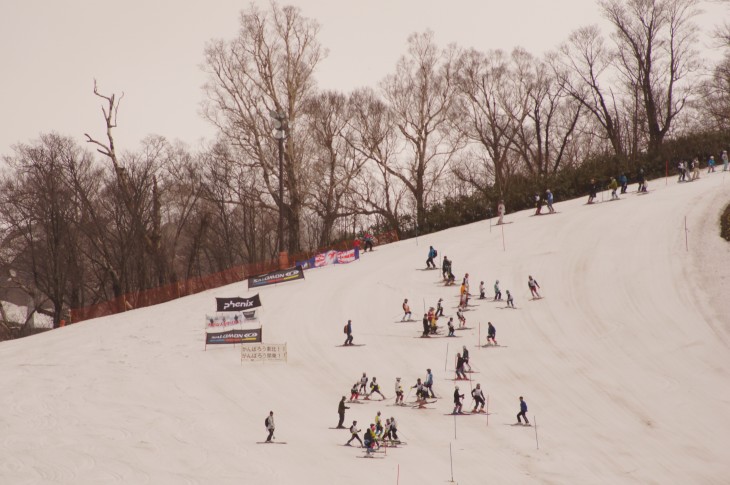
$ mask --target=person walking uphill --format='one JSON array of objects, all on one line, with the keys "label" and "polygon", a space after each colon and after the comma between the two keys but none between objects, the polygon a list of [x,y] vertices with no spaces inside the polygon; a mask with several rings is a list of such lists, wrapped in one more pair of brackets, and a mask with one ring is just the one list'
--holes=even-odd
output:
[{"label": "person walking uphill", "polygon": [[505,205],[503,200],[500,200],[497,207],[497,212],[499,217],[497,222],[498,226],[499,224],[503,224],[503,218],[505,214],[506,210]]},{"label": "person walking uphill", "polygon": [[273,412],[271,410],[269,415],[265,420],[265,426],[269,433],[266,442],[271,442],[272,438],[274,438],[274,434],[275,428]]},{"label": "person walking uphill", "polygon": [[435,269],[436,267],[435,262],[434,264],[434,259],[437,255],[437,251],[432,247],[434,246],[430,246],[426,263],[427,263],[427,268],[431,268]]},{"label": "person walking uphill", "polygon": [[351,427],[350,426],[351,437],[345,445],[346,446],[351,446],[350,443],[354,440],[358,440],[356,441],[360,442],[360,446],[363,447],[364,445],[358,434],[360,431],[357,427],[357,421],[353,421],[353,423]]},{"label": "person walking uphill", "polygon": [[555,213],[555,211],[553,207],[554,197],[550,189],[546,189],[545,197],[549,213]]},{"label": "person walking uphill", "polygon": [[337,428],[342,429],[344,428],[343,423],[344,423],[345,415],[345,410],[350,408],[345,405],[346,396],[342,396],[341,400],[338,407],[339,421],[337,427]]},{"label": "person walking uphill", "polygon": [[344,329],[344,333],[348,336],[347,337],[343,345],[345,346],[352,345],[353,340],[351,319],[347,321],[349,322],[345,325]]},{"label": "person walking uphill", "polygon": [[522,424],[522,423],[521,419],[524,418],[525,422],[524,424],[528,425],[530,424],[527,418],[526,414],[528,410],[527,405],[522,396],[519,397],[520,403],[520,411],[517,415],[518,424]]}]

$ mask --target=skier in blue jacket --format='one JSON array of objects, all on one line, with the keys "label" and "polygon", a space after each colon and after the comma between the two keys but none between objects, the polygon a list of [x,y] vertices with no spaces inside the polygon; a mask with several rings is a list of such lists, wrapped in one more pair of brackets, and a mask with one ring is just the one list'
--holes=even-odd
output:
[{"label": "skier in blue jacket", "polygon": [[524,424],[528,425],[530,424],[526,416],[526,414],[528,410],[527,405],[522,396],[519,397],[520,403],[520,411],[517,415],[518,424],[522,424],[521,418],[524,418],[525,422]]},{"label": "skier in blue jacket", "polygon": [[436,268],[436,266],[434,262],[434,259],[437,255],[437,251],[432,247],[431,245],[428,253],[428,257],[426,262],[427,264],[427,268]]}]

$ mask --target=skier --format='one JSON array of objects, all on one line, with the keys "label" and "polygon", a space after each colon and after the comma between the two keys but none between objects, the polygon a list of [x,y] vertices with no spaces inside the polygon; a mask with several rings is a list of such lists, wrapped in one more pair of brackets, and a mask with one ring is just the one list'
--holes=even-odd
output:
[{"label": "skier", "polygon": [[543,203],[542,197],[541,197],[539,193],[535,193],[534,198],[536,210],[535,215],[540,215]]},{"label": "skier", "polygon": [[416,393],[417,401],[424,401],[427,399],[428,395],[426,388],[422,382],[420,378],[417,378],[417,383],[413,386],[411,386],[411,389],[415,388],[416,389]]},{"label": "skier", "polygon": [[708,161],[708,168],[707,173],[714,173],[715,171],[715,161],[714,156],[710,156],[709,160]]},{"label": "skier", "polygon": [[381,436],[383,431],[383,427],[381,417],[381,411],[377,411],[377,413],[375,417],[376,435],[377,437]]},{"label": "skier", "polygon": [[503,200],[499,200],[499,202],[497,208],[497,212],[499,216],[497,223],[499,226],[499,224],[503,224],[503,216],[505,215],[506,211],[505,205]]},{"label": "skier", "polygon": [[383,429],[382,438],[383,442],[390,440],[392,441],[391,430],[391,422],[389,418],[386,418],[385,424]]},{"label": "skier", "polygon": [[616,192],[618,188],[618,183],[614,177],[611,177],[610,183],[609,183],[608,187],[611,191],[611,200],[615,200],[619,198]]},{"label": "skier", "polygon": [[527,405],[528,404],[524,401],[522,396],[519,397],[520,403],[520,411],[517,415],[518,424],[522,424],[521,418],[524,418],[526,426],[530,424],[526,415],[526,414],[528,410]]},{"label": "skier", "polygon": [[373,237],[370,233],[366,232],[364,236],[364,251],[362,252],[367,252],[369,248],[371,253],[373,250]]},{"label": "skier", "polygon": [[692,173],[691,182],[700,178],[699,164],[699,160],[696,158],[694,158],[691,164]]},{"label": "skier", "polygon": [[621,194],[625,194],[627,190],[628,180],[627,176],[623,173],[619,176],[619,183],[621,187]]},{"label": "skier", "polygon": [[546,189],[546,200],[549,213],[555,213],[553,206],[554,197],[550,189]]},{"label": "skier", "polygon": [[376,379],[374,376],[370,384],[370,386],[371,392],[364,398],[369,401],[370,395],[371,395],[375,393],[379,394],[384,401],[385,397],[382,393],[381,393],[379,385],[376,381]]},{"label": "skier", "polygon": [[479,299],[485,299],[485,290],[484,281],[481,281],[480,283],[479,290],[480,294]]},{"label": "skier", "polygon": [[442,303],[443,299],[441,298],[440,297],[437,303],[436,316],[436,317],[443,316],[443,308]]},{"label": "skier", "polygon": [[427,268],[436,268],[433,258],[437,256],[437,251],[432,247],[434,246],[430,246],[426,263],[427,264]]},{"label": "skier", "polygon": [[394,417],[390,417],[390,430],[391,436],[394,441],[399,441],[399,439],[397,435],[397,423]]},{"label": "skier", "polygon": [[533,297],[534,298],[541,298],[541,297],[538,291],[537,291],[540,287],[536,280],[531,276],[529,276],[528,279],[528,286],[530,290]]},{"label": "skier", "polygon": [[271,442],[272,438],[274,438],[274,434],[275,428],[273,412],[271,410],[269,415],[265,420],[265,426],[269,433],[266,442]]},{"label": "skier", "polygon": [[467,345],[464,345],[462,351],[462,357],[464,360],[464,365],[469,368],[468,372],[472,372],[472,369],[469,363],[469,352],[466,346]]},{"label": "skier", "polygon": [[366,452],[368,456],[375,451],[377,444],[377,437],[375,431],[375,424],[371,423],[370,427],[366,431],[364,437],[364,445],[366,448]]},{"label": "skier", "polygon": [[638,185],[637,192],[641,193],[642,192],[647,192],[646,181],[643,168],[639,168],[638,181]]},{"label": "skier", "polygon": [[487,344],[491,341],[493,345],[498,345],[497,341],[496,340],[496,330],[494,326],[493,326],[491,322],[488,322],[488,331]]},{"label": "skier", "polygon": [[360,380],[359,393],[360,394],[365,394],[367,393],[367,389],[368,377],[367,377],[365,372],[363,372],[363,374]]},{"label": "skier", "polygon": [[595,179],[592,178],[591,181],[589,188],[589,198],[587,204],[592,204],[596,198],[597,196],[597,185]]},{"label": "skier", "polygon": [[344,428],[343,424],[345,416],[345,410],[350,408],[345,405],[346,396],[342,396],[341,400],[338,407],[339,421],[337,426],[338,430],[340,428]]},{"label": "skier", "polygon": [[426,395],[426,397],[430,396],[435,399],[437,395],[433,393],[433,374],[431,373],[431,369],[426,369],[426,382],[424,385],[429,394]]},{"label": "skier", "polygon": [[465,318],[461,309],[457,309],[457,313],[456,314],[459,321],[460,328],[464,328],[466,325],[466,318]]},{"label": "skier", "polygon": [[448,337],[455,337],[455,329],[453,325],[453,318],[450,318],[447,324],[448,328]]},{"label": "skier", "polygon": [[351,319],[347,321],[349,322],[345,325],[344,329],[344,333],[348,335],[343,345],[345,346],[352,345],[353,340]]},{"label": "skier", "polygon": [[423,321],[423,332],[422,337],[428,337],[429,335],[429,327],[430,327],[429,323],[428,314],[424,312]]},{"label": "skier", "polygon": [[499,286],[499,280],[496,280],[495,284],[494,285],[494,289],[495,295],[494,300],[500,300],[502,299],[502,295]]},{"label": "skier", "polygon": [[477,383],[475,389],[472,390],[471,394],[475,402],[475,405],[471,413],[484,413],[485,399],[479,383]]},{"label": "skier", "polygon": [[462,411],[462,406],[461,399],[463,399],[464,395],[459,393],[459,387],[455,385],[454,398],[454,402],[455,406],[454,410],[451,414],[463,414]]},{"label": "skier", "polygon": [[725,150],[722,151],[721,159],[723,163],[723,171],[728,171],[729,160],[727,151]]},{"label": "skier", "polygon": [[408,300],[404,299],[402,306],[404,313],[404,315],[401,321],[405,321],[406,320],[410,321],[412,316],[410,308],[408,304]]},{"label": "skier", "polygon": [[354,402],[355,401],[359,398],[359,394],[358,390],[359,382],[356,382],[351,389],[351,393],[350,402]]},{"label": "skier", "polygon": [[395,404],[398,405],[403,405],[403,389],[401,383],[401,379],[400,377],[396,377],[395,388]]},{"label": "skier", "polygon": [[506,294],[507,300],[506,298],[507,306],[510,307],[515,308],[514,303],[512,296],[509,291],[510,290],[506,290]]},{"label": "skier", "polygon": [[360,446],[363,447],[364,445],[358,434],[360,431],[357,427],[357,421],[353,421],[353,423],[351,427],[350,426],[351,437],[345,445],[346,446],[351,446],[350,443],[356,439],[359,443],[360,441]]},{"label": "skier", "polygon": [[680,161],[678,165],[678,169],[679,173],[678,182],[685,182],[686,180],[687,169],[686,162],[684,161]]},{"label": "skier", "polygon": [[452,262],[446,257],[448,256],[444,256],[442,263],[442,275],[444,280],[447,280],[452,267]]},{"label": "skier", "polygon": [[437,325],[437,318],[435,315],[435,311],[434,313],[433,308],[432,307],[429,311],[430,333],[431,334],[436,335],[437,333],[438,326]]},{"label": "skier", "polygon": [[464,367],[464,359],[461,354],[462,353],[457,353],[456,374],[456,380],[466,380],[467,378],[465,374]]}]

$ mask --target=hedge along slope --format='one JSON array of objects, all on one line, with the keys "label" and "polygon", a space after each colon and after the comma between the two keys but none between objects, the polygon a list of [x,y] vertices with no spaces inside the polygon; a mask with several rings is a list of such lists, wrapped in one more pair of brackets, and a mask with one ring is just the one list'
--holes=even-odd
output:
[{"label": "hedge along slope", "polygon": [[721,235],[725,240],[730,241],[730,204],[728,204],[722,214],[720,222],[721,230]]}]

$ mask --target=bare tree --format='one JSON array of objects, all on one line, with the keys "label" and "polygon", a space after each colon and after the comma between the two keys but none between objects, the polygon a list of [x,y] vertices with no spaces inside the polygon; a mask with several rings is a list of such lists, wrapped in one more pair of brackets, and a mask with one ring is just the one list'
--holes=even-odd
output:
[{"label": "bare tree", "polygon": [[[296,252],[300,246],[300,219],[307,195],[308,155],[300,146],[304,128],[298,123],[305,99],[314,92],[315,85],[313,73],[324,53],[317,39],[319,27],[316,22],[303,16],[299,9],[290,6],[282,7],[272,2],[268,11],[263,11],[252,5],[240,15],[241,28],[238,37],[228,42],[212,41],[206,48],[204,69],[209,78],[204,88],[208,99],[203,104],[204,115],[220,130],[220,135],[230,146],[230,150],[240,163],[253,170],[265,189],[265,196],[258,202],[268,208],[275,207],[286,214],[289,252]],[[271,123],[269,114],[271,110],[282,113],[288,125],[288,136],[285,143],[284,174],[279,173],[276,143],[271,134]],[[279,195],[279,177],[283,177],[288,198]]]},{"label": "bare tree", "polygon": [[617,51],[617,65],[624,76],[628,86],[637,86],[640,90],[648,137],[648,149],[650,156],[656,155],[675,118],[682,110],[695,89],[689,76],[699,68],[699,59],[694,47],[696,43],[695,27],[691,21],[698,13],[697,6],[700,0],[602,0],[600,4],[604,15],[614,26]]},{"label": "bare tree", "polygon": [[356,213],[355,208],[347,205],[347,198],[352,189],[353,183],[367,159],[356,151],[349,142],[353,112],[348,105],[347,96],[333,92],[323,92],[309,99],[304,107],[307,117],[307,131],[310,137],[314,158],[311,166],[312,176],[310,186],[310,207],[319,217],[320,223],[318,246],[323,247],[330,243],[335,222],[340,218],[351,217]]},{"label": "bare tree", "polygon": [[463,156],[453,170],[456,177],[486,195],[489,187],[493,186],[496,193],[502,196],[506,190],[515,156],[512,149],[517,133],[515,120],[505,108],[505,103],[512,88],[509,62],[502,51],[490,51],[487,55],[471,48],[460,55],[455,71],[458,91],[458,108],[453,113],[453,123],[471,143],[471,150]]},{"label": "bare tree", "polygon": [[393,119],[401,135],[407,151],[403,156],[403,166],[397,168],[391,165],[382,166],[390,174],[400,179],[408,189],[415,205],[416,219],[419,227],[425,227],[427,202],[437,187],[438,181],[463,143],[463,135],[448,128],[455,97],[454,62],[456,50],[453,46],[442,50],[434,43],[433,32],[411,34],[408,40],[408,53],[399,60],[395,73],[386,77],[382,84],[383,92],[393,114]]}]

